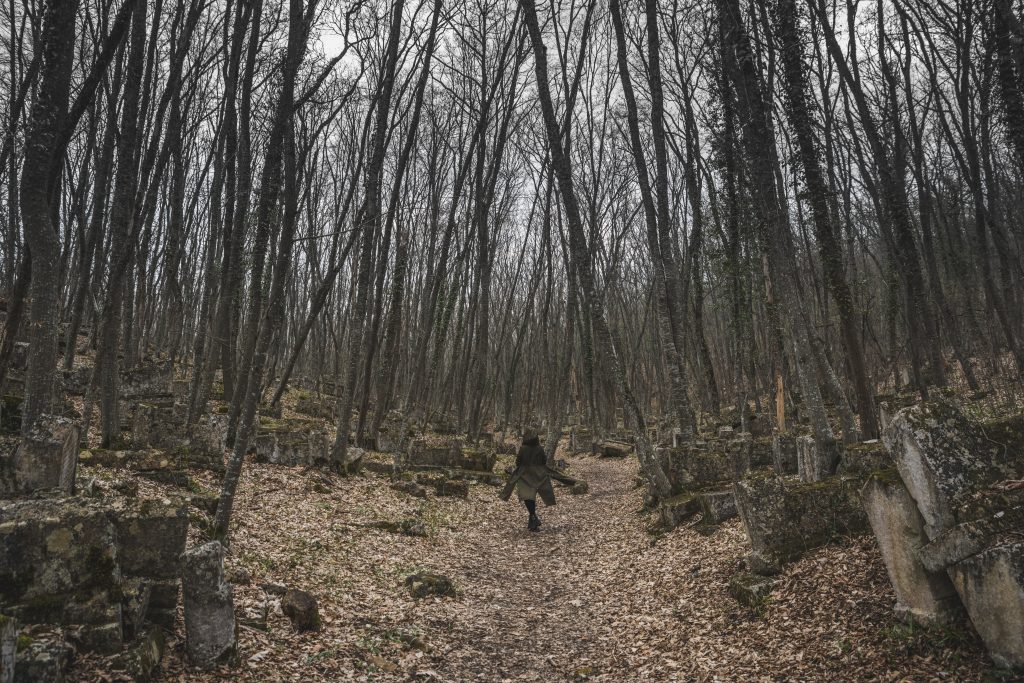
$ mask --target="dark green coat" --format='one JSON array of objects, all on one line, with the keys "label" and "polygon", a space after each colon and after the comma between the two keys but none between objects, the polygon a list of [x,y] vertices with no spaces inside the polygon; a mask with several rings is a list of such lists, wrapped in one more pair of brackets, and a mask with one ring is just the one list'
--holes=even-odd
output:
[{"label": "dark green coat", "polygon": [[549,506],[557,504],[552,484],[553,479],[569,486],[577,482],[547,465],[545,452],[537,441],[524,443],[519,450],[514,471],[500,494],[501,500],[509,500],[514,489],[521,500],[534,500],[538,495],[545,504]]}]

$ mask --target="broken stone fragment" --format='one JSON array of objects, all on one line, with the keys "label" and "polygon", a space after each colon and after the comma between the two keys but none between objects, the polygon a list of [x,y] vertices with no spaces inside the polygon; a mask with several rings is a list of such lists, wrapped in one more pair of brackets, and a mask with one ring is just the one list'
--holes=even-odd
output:
[{"label": "broken stone fragment", "polygon": [[66,495],[72,495],[77,465],[79,446],[79,427],[69,419],[52,415],[42,415],[22,440],[14,456],[14,475],[16,484],[20,490],[28,492],[55,488]]},{"label": "broken stone fragment", "polygon": [[65,679],[65,674],[71,658],[72,650],[61,631],[48,633],[35,633],[21,637],[17,649],[13,677],[15,683],[33,683],[37,682],[62,683]]},{"label": "broken stone fragment", "polygon": [[165,648],[165,640],[162,628],[154,627],[146,630],[128,650],[122,653],[112,661],[111,668],[116,671],[124,671],[135,683],[147,683],[153,679],[162,659]]},{"label": "broken stone fragment", "polygon": [[432,596],[443,597],[456,597],[456,590],[452,581],[446,576],[429,572],[420,572],[406,577],[405,583],[414,599],[421,599]]},{"label": "broken stone fragment", "polygon": [[728,588],[730,595],[740,603],[748,607],[757,608],[764,604],[777,581],[762,575],[747,573],[742,573],[734,576],[729,581]]},{"label": "broken stone fragment", "polygon": [[953,565],[948,572],[973,624],[984,642],[991,658],[998,666],[1024,672],[1024,541],[996,545]]},{"label": "broken stone fragment", "polygon": [[659,519],[663,527],[671,529],[691,518],[700,511],[700,503],[696,496],[687,492],[661,502],[658,508]]},{"label": "broken stone fragment", "polygon": [[182,581],[187,654],[190,662],[199,668],[208,669],[227,663],[233,663],[236,658],[236,626],[233,608],[233,590],[224,575],[224,548],[218,541],[213,541],[187,551],[182,556],[183,573]]},{"label": "broken stone fragment", "polygon": [[294,589],[288,589],[281,601],[281,607],[283,612],[291,621],[294,628],[299,632],[314,631],[319,631],[322,626],[316,598],[310,593],[302,590]]},{"label": "broken stone fragment", "polygon": [[425,537],[428,535],[426,526],[422,521],[415,519],[405,519],[397,522],[387,521],[382,521],[371,523],[367,526],[397,534],[413,537]]},{"label": "broken stone fragment", "polygon": [[916,551],[928,542],[924,532],[923,519],[902,481],[893,469],[874,474],[860,491],[864,507],[897,599],[895,610],[898,617],[926,624],[951,622],[959,611],[959,601],[954,588],[943,568],[935,569],[922,563]]},{"label": "broken stone fragment", "polygon": [[956,563],[982,551],[1002,534],[1024,529],[1024,507],[1018,506],[1003,510],[999,510],[990,516],[960,524],[942,533],[935,539],[919,548],[917,554],[924,566],[932,571],[941,571]]},{"label": "broken stone fragment", "polygon": [[148,614],[152,591],[152,584],[150,580],[137,577],[122,579],[121,590],[121,608],[124,637],[126,641],[130,641],[143,631],[143,625]]}]

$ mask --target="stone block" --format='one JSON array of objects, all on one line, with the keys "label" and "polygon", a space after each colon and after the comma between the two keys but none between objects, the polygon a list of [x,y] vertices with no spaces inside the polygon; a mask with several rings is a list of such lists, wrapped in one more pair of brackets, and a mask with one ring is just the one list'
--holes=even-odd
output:
[{"label": "stone block", "polygon": [[1024,672],[1024,541],[997,544],[952,566],[948,572],[972,622],[985,644],[991,658],[998,666]]},{"label": "stone block", "polygon": [[754,609],[764,604],[777,581],[761,575],[749,573],[741,573],[730,578],[728,588],[729,594],[741,604]]},{"label": "stone block", "polygon": [[60,632],[43,634],[34,634],[23,639],[16,656],[13,678],[14,683],[63,683],[71,659],[72,649]]},{"label": "stone block", "polygon": [[798,472],[797,453],[797,437],[791,434],[775,434],[772,438],[772,465],[775,471],[779,475],[795,474]]},{"label": "stone block", "polygon": [[123,579],[120,590],[122,622],[125,641],[134,640],[137,635],[141,633],[148,614],[152,590],[152,583],[147,579],[136,577]]},{"label": "stone block", "polygon": [[236,658],[236,627],[233,605],[233,592],[231,584],[225,579],[223,562],[224,558],[224,548],[218,541],[213,541],[185,552],[182,556],[183,574],[182,581],[186,639],[186,650],[189,661],[199,668],[210,669],[222,664],[233,663]]},{"label": "stone block", "polygon": [[127,399],[133,399],[160,396],[173,396],[173,386],[174,370],[173,363],[169,360],[146,363],[135,368],[121,371],[121,395]]},{"label": "stone block", "polygon": [[686,492],[664,501],[659,505],[658,514],[661,525],[667,528],[673,528],[690,519],[701,510],[700,501],[694,494]]},{"label": "stone block", "polygon": [[607,439],[600,442],[598,446],[599,450],[600,457],[626,457],[632,452],[633,448],[632,444],[620,441]]},{"label": "stone block", "polygon": [[734,481],[741,479],[751,468],[752,454],[752,447],[753,443],[750,435],[746,433],[742,433],[733,438],[725,442],[725,451],[731,471],[731,479]]},{"label": "stone block", "polygon": [[754,563],[767,568],[795,559],[808,550],[827,544],[840,535],[863,531],[868,525],[858,493],[863,483],[863,479],[839,476],[816,482],[792,484],[775,475],[752,477],[736,483],[734,487],[736,506],[751,544]]},{"label": "stone block", "polygon": [[222,473],[225,469],[224,454],[227,435],[228,415],[216,413],[212,413],[203,417],[193,426],[193,430],[186,453],[188,464]]},{"label": "stone block", "polygon": [[400,463],[402,467],[408,469],[461,469],[482,472],[491,472],[496,462],[496,454],[492,451],[470,448],[463,448],[459,440],[454,440],[447,446],[432,446],[421,440],[414,440],[410,445],[408,452]]},{"label": "stone block", "polygon": [[0,609],[26,623],[82,623],[81,618],[93,623],[105,623],[106,607],[120,590],[121,578],[115,528],[106,511],[98,502],[80,498],[23,500],[0,505]]},{"label": "stone block", "polygon": [[862,475],[867,476],[875,472],[893,468],[893,461],[883,443],[877,439],[867,441],[850,444],[844,444],[841,449],[840,457],[837,469],[838,474]]},{"label": "stone block", "polygon": [[864,507],[897,599],[895,609],[897,616],[926,624],[950,622],[959,611],[959,599],[943,567],[937,569],[926,567],[919,558],[917,550],[927,543],[922,517],[908,491],[894,470],[887,470],[871,476],[861,492]]},{"label": "stone block", "polygon": [[15,482],[21,491],[56,489],[69,496],[73,491],[79,448],[79,427],[69,419],[50,415],[42,415],[22,441],[14,455],[14,470]]},{"label": "stone block", "polygon": [[738,515],[735,501],[735,497],[732,490],[702,493],[698,497],[704,523],[719,524]]},{"label": "stone block", "polygon": [[117,533],[121,571],[124,575],[159,579],[175,579],[181,575],[180,556],[184,552],[189,521],[186,500],[179,498],[119,499],[113,503],[111,509]]}]

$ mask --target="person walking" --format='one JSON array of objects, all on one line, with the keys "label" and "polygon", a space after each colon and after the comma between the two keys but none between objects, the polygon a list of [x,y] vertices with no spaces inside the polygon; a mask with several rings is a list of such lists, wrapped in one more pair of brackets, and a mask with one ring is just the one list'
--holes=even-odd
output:
[{"label": "person walking", "polygon": [[532,429],[527,429],[524,433],[522,444],[517,454],[515,466],[507,483],[500,495],[501,499],[508,501],[514,490],[528,511],[528,529],[535,532],[540,530],[541,521],[537,513],[536,499],[538,495],[547,507],[555,505],[556,501],[552,483],[553,479],[570,486],[577,482],[558,471],[548,467],[545,449],[540,445],[538,433]]}]

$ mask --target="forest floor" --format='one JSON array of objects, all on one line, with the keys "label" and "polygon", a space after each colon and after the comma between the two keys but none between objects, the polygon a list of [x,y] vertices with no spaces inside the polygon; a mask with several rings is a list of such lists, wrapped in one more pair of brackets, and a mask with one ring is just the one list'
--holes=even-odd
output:
[{"label": "forest floor", "polygon": [[[227,564],[236,581],[235,602],[238,618],[259,621],[261,611],[270,613],[265,627],[239,627],[240,666],[200,675],[185,668],[182,620],[170,638],[159,681],[350,681],[757,681],[780,680],[863,681],[996,680],[974,635],[954,630],[933,631],[901,626],[892,618],[893,593],[870,535],[816,551],[787,567],[769,601],[756,611],[739,605],[727,593],[728,578],[739,571],[747,540],[737,519],[707,537],[686,526],[660,536],[648,530],[651,515],[642,513],[634,459],[570,458],[571,472],[591,485],[589,495],[573,496],[560,487],[557,507],[541,509],[542,531],[527,532],[525,511],[517,501],[501,502],[493,485],[473,484],[468,500],[434,497],[418,499],[392,489],[387,475],[370,472],[350,479],[271,465],[247,465],[235,509],[235,524]],[[295,634],[268,584],[300,588],[317,595],[325,628],[319,633]],[[403,579],[421,569],[445,574],[455,583],[457,597],[412,600]],[[72,681],[117,681],[101,659],[80,659],[72,672]],[[373,522],[412,519],[423,521],[428,536],[410,537],[370,527]]]}]

